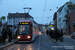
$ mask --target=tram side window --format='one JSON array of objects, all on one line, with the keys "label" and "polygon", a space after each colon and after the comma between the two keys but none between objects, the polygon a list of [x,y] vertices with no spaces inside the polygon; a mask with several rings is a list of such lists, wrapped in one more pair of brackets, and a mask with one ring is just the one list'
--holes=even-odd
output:
[{"label": "tram side window", "polygon": [[30,30],[31,28],[30,32],[32,35],[32,24],[31,26]]}]

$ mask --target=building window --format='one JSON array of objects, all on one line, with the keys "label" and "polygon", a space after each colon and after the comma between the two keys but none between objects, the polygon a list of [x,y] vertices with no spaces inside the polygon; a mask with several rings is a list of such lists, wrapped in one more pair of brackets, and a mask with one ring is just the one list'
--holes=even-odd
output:
[{"label": "building window", "polygon": [[22,19],[24,19],[23,17]]},{"label": "building window", "polygon": [[11,19],[10,17],[9,19]]},{"label": "building window", "polygon": [[15,24],[15,21],[14,22]]}]

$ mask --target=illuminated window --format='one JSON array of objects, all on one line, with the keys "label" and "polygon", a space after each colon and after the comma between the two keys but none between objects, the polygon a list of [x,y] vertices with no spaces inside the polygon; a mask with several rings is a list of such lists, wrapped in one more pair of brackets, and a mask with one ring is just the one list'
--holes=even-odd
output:
[{"label": "illuminated window", "polygon": [[21,26],[20,28],[20,32],[23,32],[25,30],[25,26]]}]

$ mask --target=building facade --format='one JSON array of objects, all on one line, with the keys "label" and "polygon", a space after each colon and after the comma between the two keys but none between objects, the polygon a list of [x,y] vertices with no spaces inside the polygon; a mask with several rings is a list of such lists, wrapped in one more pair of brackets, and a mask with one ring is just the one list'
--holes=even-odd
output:
[{"label": "building facade", "polygon": [[31,16],[27,13],[20,13],[16,12],[18,13],[9,13],[7,17],[7,25],[13,25],[17,26],[18,22],[21,20],[31,20],[33,24],[33,17]]},{"label": "building facade", "polygon": [[54,29],[57,29],[57,12],[55,12],[53,16],[54,24]]},{"label": "building facade", "polygon": [[68,14],[68,20],[67,29],[67,33],[69,34],[73,34],[71,33],[75,32],[75,10],[73,11],[72,12]]},{"label": "building facade", "polygon": [[[20,13],[16,12],[18,13],[9,13],[7,17],[7,25],[17,26],[16,27],[16,31],[17,29],[17,27],[20,20],[31,20],[33,24],[33,26],[37,27],[38,29],[38,24],[33,20],[34,18],[30,15],[27,13]],[[14,27],[12,27],[12,31],[14,31]]]},{"label": "building facade", "polygon": [[67,14],[68,8],[67,6],[71,3],[69,2],[67,2],[57,10],[57,29],[61,30],[62,29],[66,34],[67,28],[66,22],[67,18],[64,16]]}]

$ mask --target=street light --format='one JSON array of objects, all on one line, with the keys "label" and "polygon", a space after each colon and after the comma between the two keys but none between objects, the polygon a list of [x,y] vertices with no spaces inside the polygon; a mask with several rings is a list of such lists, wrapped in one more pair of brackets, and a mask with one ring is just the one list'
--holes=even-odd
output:
[{"label": "street light", "polygon": [[51,12],[51,9],[50,10]]},{"label": "street light", "polygon": [[26,7],[22,9],[24,9],[25,12],[25,9],[29,9],[28,12],[29,14],[29,11],[33,8]]}]

